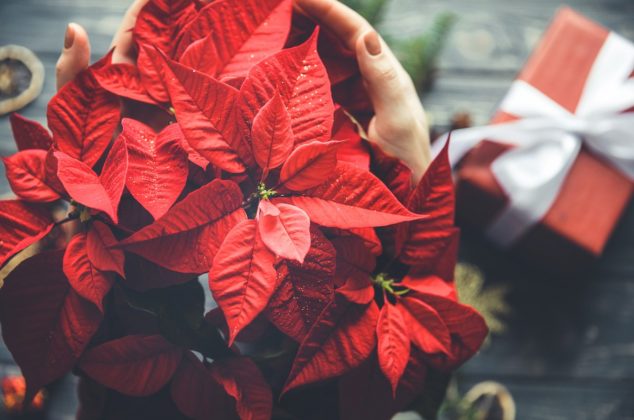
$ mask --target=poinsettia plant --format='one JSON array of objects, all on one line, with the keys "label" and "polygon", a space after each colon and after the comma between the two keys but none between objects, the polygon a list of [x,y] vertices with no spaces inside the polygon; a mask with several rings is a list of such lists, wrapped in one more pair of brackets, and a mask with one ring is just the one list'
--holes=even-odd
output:
[{"label": "poinsettia plant", "polygon": [[[306,17],[294,14],[291,0],[218,0],[206,5],[194,0],[151,0],[140,13],[133,33],[138,53],[136,64],[112,64],[110,53],[60,90],[48,105],[48,129],[16,114],[10,118],[19,152],[4,159],[8,180],[17,199],[0,202],[0,264],[65,225],[75,233],[68,242],[30,257],[10,272],[0,292],[0,318],[4,339],[27,379],[27,398],[71,370],[81,376],[82,418],[138,418],[156,412],[167,418],[374,418],[387,418],[425,392],[427,372],[451,371],[475,353],[487,333],[484,321],[474,310],[458,302],[452,281],[459,235],[453,221],[454,193],[446,153],[439,155],[416,186],[407,168],[361,139],[362,126],[351,115],[367,108],[354,59]],[[67,217],[54,222],[49,209],[61,201],[69,203]],[[207,311],[201,274],[217,307]],[[138,413],[123,415],[126,408]]]}]

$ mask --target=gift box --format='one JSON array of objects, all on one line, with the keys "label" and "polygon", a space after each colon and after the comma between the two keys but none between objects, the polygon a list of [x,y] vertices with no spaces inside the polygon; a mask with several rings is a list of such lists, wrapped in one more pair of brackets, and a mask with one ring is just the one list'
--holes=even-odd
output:
[{"label": "gift box", "polygon": [[[584,268],[601,254],[610,236],[633,193],[632,160],[634,153],[634,103],[627,102],[634,91],[634,45],[567,7],[559,11],[495,115],[491,126],[457,131],[452,136],[453,160],[459,162],[457,174],[457,216],[459,224],[485,231],[494,241],[543,266],[566,272],[575,272]],[[506,172],[520,171],[514,181],[505,180]],[[551,165],[555,167],[552,174],[546,173]]]}]

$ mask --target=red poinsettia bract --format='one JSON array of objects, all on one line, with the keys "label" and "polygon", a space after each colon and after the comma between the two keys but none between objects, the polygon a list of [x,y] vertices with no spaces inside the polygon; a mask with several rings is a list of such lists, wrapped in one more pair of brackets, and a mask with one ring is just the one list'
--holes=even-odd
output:
[{"label": "red poinsettia bract", "polygon": [[[0,202],[0,263],[68,223],[74,235],[58,249],[45,249],[11,270],[0,292],[0,318],[4,338],[27,379],[27,398],[72,369],[108,389],[137,398],[161,393],[190,418],[270,418],[274,409],[292,413],[298,406],[291,401],[310,395],[308,385],[318,382],[339,388],[338,411],[347,419],[364,388],[380,419],[406,407],[424,388],[427,369],[445,371],[455,368],[477,351],[487,331],[480,315],[457,301],[453,281],[458,235],[453,222],[453,189],[446,151],[434,161],[419,184],[411,187],[408,171],[364,142],[350,113],[360,108],[332,100],[357,74],[353,60],[312,22],[293,11],[291,0],[217,0],[206,4],[193,0],[150,0],[140,13],[133,33],[137,54],[137,64],[112,64],[110,53],[60,90],[48,105],[48,129],[16,114],[10,118],[19,152],[4,159],[7,177],[17,199]],[[200,275],[208,275],[207,285],[218,308],[206,314]],[[376,371],[379,376],[351,395],[349,386]],[[67,218],[54,221],[51,209],[66,201]],[[243,342],[258,342],[246,349]]]}]

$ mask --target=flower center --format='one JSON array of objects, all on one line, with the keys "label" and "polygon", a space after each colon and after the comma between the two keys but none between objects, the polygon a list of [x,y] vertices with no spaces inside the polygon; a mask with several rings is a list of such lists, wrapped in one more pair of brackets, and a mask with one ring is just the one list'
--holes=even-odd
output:
[{"label": "flower center", "polygon": [[257,189],[257,193],[259,198],[263,200],[267,200],[277,195],[277,191],[276,190],[267,188],[265,184],[263,183],[259,183]]},{"label": "flower center", "polygon": [[372,283],[378,286],[383,290],[388,293],[394,296],[402,296],[410,292],[410,290],[404,287],[392,277],[386,273],[379,273],[371,279]]}]

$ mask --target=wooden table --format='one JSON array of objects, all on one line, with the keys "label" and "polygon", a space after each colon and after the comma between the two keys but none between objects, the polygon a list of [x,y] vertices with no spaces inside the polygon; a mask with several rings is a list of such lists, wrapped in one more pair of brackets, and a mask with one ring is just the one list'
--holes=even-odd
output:
[{"label": "wooden table", "polygon": [[[511,286],[509,300],[513,308],[507,335],[497,337],[459,372],[462,390],[482,380],[492,379],[504,383],[514,395],[518,409],[518,419],[634,419],[634,206],[630,206],[608,246],[604,256],[592,271],[580,278],[564,278],[538,271],[492,248],[475,235],[465,232],[460,259],[481,266],[490,284],[503,283]],[[515,0],[392,0],[381,28],[384,33],[399,37],[423,32],[436,12],[451,10],[460,17],[440,61],[440,75],[434,90],[424,98],[425,105],[435,121],[443,123],[456,111],[469,111],[477,124],[485,123],[560,4],[554,0],[519,1]],[[104,53],[129,0],[1,0],[0,5],[0,45],[15,43],[32,49],[44,62],[47,73],[43,95],[20,113],[45,123],[46,104],[55,91],[54,68],[62,43],[66,23],[72,21],[82,24],[90,33],[95,59]],[[572,0],[568,3],[588,16],[634,40],[634,0]],[[66,387],[55,406],[52,415],[55,419],[73,418],[74,392]],[[11,137],[8,119],[4,116],[0,121],[0,155],[7,155],[15,150]],[[0,347],[0,373],[12,368],[8,352]],[[0,181],[0,193],[9,190],[3,177]]]}]

